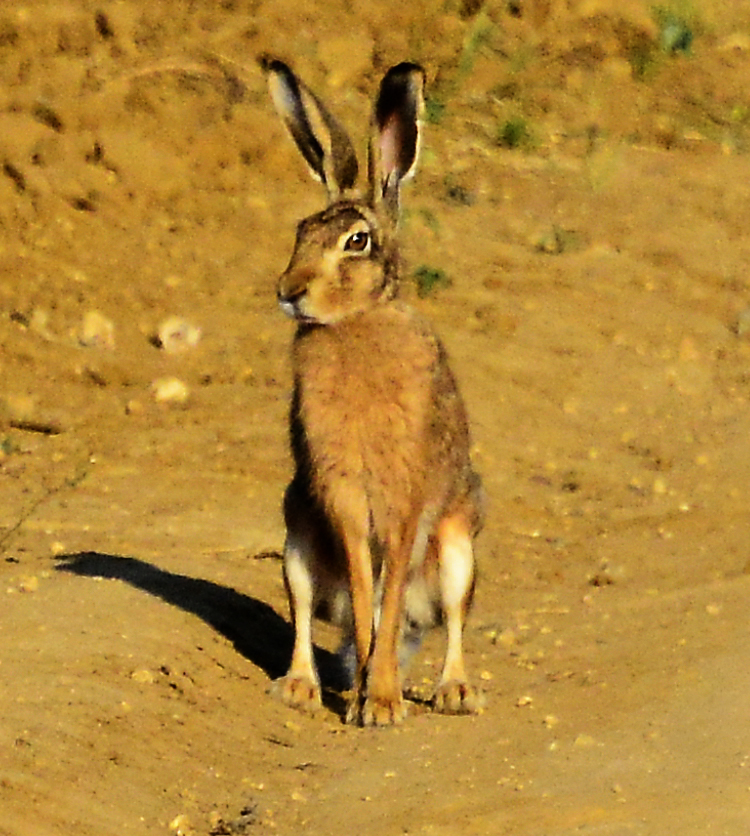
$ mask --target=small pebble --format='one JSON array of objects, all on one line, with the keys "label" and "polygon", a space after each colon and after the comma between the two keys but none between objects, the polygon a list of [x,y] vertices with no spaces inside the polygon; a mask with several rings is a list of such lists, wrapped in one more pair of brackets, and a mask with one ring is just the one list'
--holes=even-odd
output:
[{"label": "small pebble", "polygon": [[666,494],[668,489],[666,481],[662,477],[657,477],[653,483],[653,490],[654,494],[661,495]]},{"label": "small pebble", "polygon": [[178,354],[189,350],[197,345],[201,337],[201,329],[182,318],[177,316],[170,316],[159,325],[157,332],[157,340],[162,349],[168,354]]},{"label": "small pebble", "polygon": [[85,313],[79,335],[79,342],[83,347],[100,348],[112,351],[115,347],[115,328],[114,323],[99,311],[93,310]]},{"label": "small pebble", "polygon": [[177,378],[161,378],[154,381],[151,388],[154,397],[157,402],[163,403],[184,404],[187,400],[189,396],[189,390],[186,384]]},{"label": "small pebble", "polygon": [[45,309],[35,308],[32,312],[29,322],[29,329],[39,335],[46,340],[51,340],[54,338],[49,329],[49,314]]},{"label": "small pebble", "polygon": [[37,576],[24,576],[19,580],[18,587],[19,591],[26,593],[32,593],[37,591],[39,587],[39,580]]},{"label": "small pebble", "polygon": [[509,648],[518,643],[518,638],[515,632],[509,628],[505,628],[496,638],[496,642],[504,647]]},{"label": "small pebble", "polygon": [[735,32],[723,39],[717,46],[719,51],[725,51],[746,52],[750,51],[750,35],[743,32]]},{"label": "small pebble", "polygon": [[169,824],[169,829],[179,836],[190,836],[194,833],[189,818],[186,814],[178,814]]},{"label": "small pebble", "polygon": [[131,678],[136,682],[140,684],[153,684],[156,679],[154,672],[144,668],[136,670],[131,674]]}]

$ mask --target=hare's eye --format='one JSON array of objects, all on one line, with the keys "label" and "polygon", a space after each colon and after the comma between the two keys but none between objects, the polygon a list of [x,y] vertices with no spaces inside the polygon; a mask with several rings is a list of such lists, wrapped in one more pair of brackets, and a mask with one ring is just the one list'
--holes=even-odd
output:
[{"label": "hare's eye", "polygon": [[369,232],[359,231],[350,235],[346,240],[344,246],[344,251],[356,252],[360,253],[365,251],[369,248],[370,240]]}]

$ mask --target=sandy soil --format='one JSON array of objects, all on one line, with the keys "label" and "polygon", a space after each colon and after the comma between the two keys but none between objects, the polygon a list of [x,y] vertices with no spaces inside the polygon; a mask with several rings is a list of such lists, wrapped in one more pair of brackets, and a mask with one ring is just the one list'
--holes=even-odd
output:
[{"label": "sandy soil", "polygon": [[[286,0],[12,1],[0,13],[0,835],[189,834],[587,834],[746,834],[750,820],[750,658],[747,487],[750,480],[750,188],[748,174],[750,9],[713,0],[656,14],[637,0],[459,3],[307,4]],[[442,636],[432,636],[410,671],[411,716],[401,728],[370,732],[342,724],[342,698],[333,691],[316,717],[294,713],[266,692],[288,662],[292,639],[277,556],[284,538],[279,503],[289,472],[285,420],[290,385],[287,354],[292,328],[275,306],[274,281],[289,257],[296,219],[322,206],[322,197],[275,118],[254,59],[267,50],[289,60],[363,141],[369,99],[384,68],[406,57],[424,62],[430,81],[430,106],[421,171],[405,196],[406,293],[431,318],[447,344],[471,413],[477,462],[489,497],[488,523],[478,544],[481,578],[466,637],[469,664],[488,699],[485,713],[472,719],[432,716],[423,701],[439,668]],[[156,336],[169,317],[181,317],[183,351],[167,352]],[[444,280],[420,299],[409,278],[423,265]],[[338,637],[323,626],[316,635],[326,671]]]}]

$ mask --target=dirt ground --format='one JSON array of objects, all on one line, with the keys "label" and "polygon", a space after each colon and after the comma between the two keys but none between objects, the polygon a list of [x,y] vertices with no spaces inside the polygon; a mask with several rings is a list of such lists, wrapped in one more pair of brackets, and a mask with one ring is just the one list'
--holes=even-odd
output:
[{"label": "dirt ground", "polygon": [[[515,836],[747,834],[750,823],[750,567],[747,495],[750,473],[750,7],[716,0],[651,7],[636,0],[478,1],[314,4],[288,0],[54,0],[9,0],[0,9],[0,828],[2,836],[184,834],[511,834]],[[324,201],[273,112],[255,59],[265,51],[289,60],[364,144],[369,100],[385,67],[409,57],[427,67],[429,100],[421,170],[404,195],[404,293],[432,320],[447,345],[471,415],[475,461],[485,483],[490,513],[477,547],[481,578],[466,634],[468,661],[488,705],[476,718],[433,716],[425,703],[441,661],[442,635],[431,636],[409,672],[410,716],[402,728],[374,731],[347,727],[336,691],[316,716],[295,713],[267,692],[288,663],[292,639],[278,556],[284,537],[279,504],[290,470],[285,421],[290,389],[288,351],[293,327],[275,306],[274,283],[290,255],[296,221]],[[337,634],[323,625],[315,634],[327,672]]]}]

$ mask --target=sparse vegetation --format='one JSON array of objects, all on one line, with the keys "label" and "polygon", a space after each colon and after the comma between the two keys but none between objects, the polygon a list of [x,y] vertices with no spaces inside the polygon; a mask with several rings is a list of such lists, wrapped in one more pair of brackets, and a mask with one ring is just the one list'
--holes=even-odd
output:
[{"label": "sparse vegetation", "polygon": [[465,19],[476,16],[463,41],[456,65],[450,67],[444,75],[433,86],[425,102],[425,119],[430,124],[441,124],[446,111],[448,99],[456,93],[461,84],[473,71],[477,56],[482,49],[490,40],[496,26],[487,13],[473,0],[469,0],[462,5],[460,16]]},{"label": "sparse vegetation", "polygon": [[672,56],[690,53],[694,40],[697,23],[695,15],[684,1],[666,6],[655,6],[651,11],[658,28],[658,38],[656,43],[641,38],[631,46],[628,57],[633,71],[633,76],[640,80],[646,80],[654,75],[665,56]]},{"label": "sparse vegetation", "polygon": [[425,118],[428,123],[434,125],[439,125],[444,116],[446,105],[439,91],[435,91],[432,95],[427,97],[425,101]]},{"label": "sparse vegetation", "polygon": [[499,124],[496,139],[497,144],[505,148],[514,149],[531,146],[533,142],[532,132],[526,119],[520,116],[516,116],[508,119]]},{"label": "sparse vegetation", "polygon": [[488,41],[492,32],[494,25],[486,12],[481,12],[476,18],[464,42],[458,66],[458,72],[459,80],[465,77],[472,71],[478,52]]},{"label": "sparse vegetation", "polygon": [[0,440],[0,461],[3,458],[18,452],[20,449],[15,441],[9,436],[3,436]]},{"label": "sparse vegetation", "polygon": [[450,203],[461,206],[470,206],[474,204],[475,200],[475,195],[473,191],[462,183],[456,181],[451,175],[447,175],[444,180],[445,194],[445,198]]},{"label": "sparse vegetation", "polygon": [[534,249],[538,252],[553,255],[557,255],[581,249],[583,243],[580,234],[573,230],[565,229],[554,224],[550,229],[545,230],[538,235],[534,241]]},{"label": "sparse vegetation", "polygon": [[440,222],[436,214],[427,208],[422,208],[418,210],[420,216],[425,224],[437,238],[440,234]]},{"label": "sparse vegetation", "polygon": [[427,265],[422,265],[415,270],[413,274],[413,279],[416,285],[418,296],[422,298],[429,296],[438,289],[448,287],[453,283],[445,272],[440,268],[431,267]]},{"label": "sparse vegetation", "polygon": [[[675,10],[668,7],[656,6],[653,13],[659,27],[659,46],[664,53],[671,55],[682,53],[689,53],[694,39],[694,31],[693,16],[687,9]],[[685,4],[680,4],[683,8]]]}]

